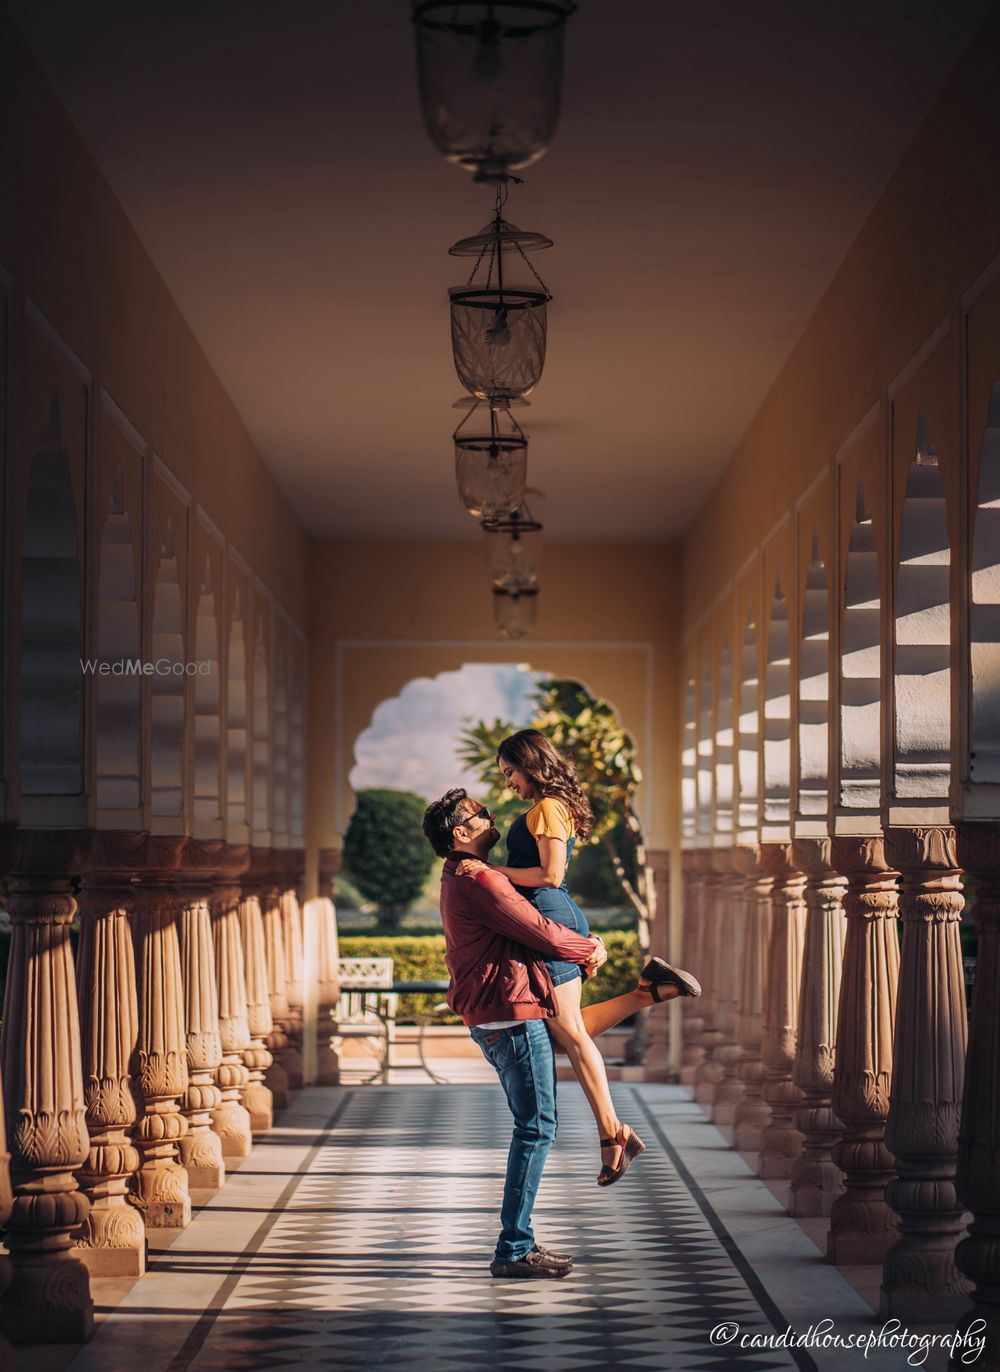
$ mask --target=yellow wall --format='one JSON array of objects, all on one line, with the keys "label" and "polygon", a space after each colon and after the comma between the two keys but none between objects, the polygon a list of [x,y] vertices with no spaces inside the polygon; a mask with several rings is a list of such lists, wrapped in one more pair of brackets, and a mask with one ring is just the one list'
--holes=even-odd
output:
[{"label": "yellow wall", "polygon": [[513,643],[501,639],[493,627],[491,598],[483,551],[479,543],[375,543],[314,541],[309,550],[310,616],[310,813],[316,822],[310,837],[318,847],[338,847],[353,805],[348,780],[355,742],[381,701],[394,697],[414,677],[431,677],[469,662],[524,662],[536,669],[576,678],[614,704],[638,743],[646,779],[640,801],[653,847],[670,848],[676,824],[676,650],[680,593],[676,552],[671,547],[550,545],[543,552],[537,628],[530,638]]}]

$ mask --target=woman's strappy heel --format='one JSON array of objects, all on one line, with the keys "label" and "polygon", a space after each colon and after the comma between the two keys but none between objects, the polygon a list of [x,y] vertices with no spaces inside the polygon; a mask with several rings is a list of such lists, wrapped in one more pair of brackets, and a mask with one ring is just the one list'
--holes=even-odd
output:
[{"label": "woman's strappy heel", "polygon": [[[596,1182],[601,1186],[609,1186],[621,1178],[628,1169],[634,1159],[645,1149],[645,1145],[636,1133],[629,1126],[619,1123],[614,1137],[600,1139],[600,1147],[605,1148],[617,1146],[622,1150],[617,1167],[604,1163]],[[629,1133],[625,1132],[628,1127]]]}]

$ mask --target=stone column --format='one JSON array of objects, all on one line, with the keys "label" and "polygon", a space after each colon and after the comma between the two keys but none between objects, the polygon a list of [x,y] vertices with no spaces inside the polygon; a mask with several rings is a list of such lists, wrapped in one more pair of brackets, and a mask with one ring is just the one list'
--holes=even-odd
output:
[{"label": "stone column", "polygon": [[90,1137],[89,1154],[78,1178],[91,1206],[75,1251],[94,1276],[141,1276],[145,1270],[145,1226],[141,1210],[132,1203],[131,1186],[140,1161],[131,1136],[139,1114],[131,1073],[135,1070],[138,1035],[138,1013],[133,945],[129,916],[133,900],[132,874],[142,865],[147,837],[141,832],[96,831],[80,891],[80,933],[77,972],[86,1119]]},{"label": "stone column", "polygon": [[[303,976],[303,935],[301,911],[296,891],[293,886],[286,885],[279,898],[286,970],[286,984],[289,1012],[285,1025],[290,1044],[282,1052],[282,1060],[288,1075],[290,1089],[301,1089],[303,1080],[302,1072]],[[286,872],[286,882],[290,875]]]},{"label": "stone column", "polygon": [[716,1055],[724,1040],[720,1016],[720,996],[724,981],[723,965],[729,955],[726,900],[727,888],[727,869],[724,851],[707,849],[703,857],[706,867],[703,890],[701,953],[702,971],[696,974],[703,980],[702,1010],[704,1025],[701,1038],[706,1055],[695,1073],[695,1099],[700,1103],[710,1105],[726,1070]]},{"label": "stone column", "polygon": [[745,1091],[734,1112],[733,1125],[736,1147],[742,1151],[759,1151],[763,1131],[770,1118],[770,1111],[761,1094],[764,1069],[762,1058],[763,1019],[771,925],[770,893],[775,879],[762,863],[760,846],[739,850],[747,856],[740,859],[744,869],[749,865],[749,854],[753,859],[753,868],[745,880],[746,928],[741,986],[741,1007],[738,1029],[742,1052],[736,1071]]},{"label": "stone column", "polygon": [[[973,1365],[980,1372],[1000,1372],[1000,1100],[996,1083],[1000,1082],[1000,904],[1000,823],[971,822],[958,825],[957,859],[976,881],[974,913],[977,935],[977,951],[956,1176],[957,1196],[974,1217],[955,1254],[958,1269],[973,1283],[972,1308],[959,1320],[958,1329],[962,1334],[971,1328],[986,1340],[985,1349]],[[967,1367],[960,1355],[951,1362],[954,1368]]]},{"label": "stone column", "polygon": [[846,881],[833,869],[829,837],[794,839],[793,865],[806,873],[806,924],[802,979],[799,999],[798,1040],[792,1079],[803,1095],[794,1120],[803,1137],[803,1149],[792,1165],[789,1210],[795,1216],[829,1216],[833,1201],[843,1188],[841,1174],[830,1154],[843,1129],[832,1108],[837,1014],[846,931],[843,903]]},{"label": "stone column", "polygon": [[290,1043],[287,1026],[291,1014],[287,994],[287,977],[284,947],[284,936],[280,906],[280,882],[272,870],[262,878],[261,889],[262,917],[273,1029],[267,1040],[267,1046],[272,1054],[272,1064],[265,1076],[266,1083],[272,1093],[274,1108],[285,1109],[289,1102],[289,1077],[282,1058]]},{"label": "stone column", "polygon": [[265,1074],[274,1059],[266,1045],[274,1027],[271,1013],[264,931],[260,899],[260,884],[252,882],[244,882],[239,909],[240,932],[243,949],[250,1043],[243,1055],[249,1078],[243,1100],[250,1115],[252,1132],[256,1133],[271,1129],[273,1122],[273,1098],[271,1090],[264,1084]]},{"label": "stone column", "polygon": [[719,1024],[723,1039],[713,1055],[723,1071],[716,1087],[712,1105],[712,1117],[715,1124],[732,1125],[736,1106],[743,1097],[744,1088],[737,1075],[737,1067],[743,1052],[738,1037],[738,1028],[745,924],[744,879],[736,849],[728,849],[719,854],[727,873],[722,893],[726,934],[721,951],[722,969],[719,991]]},{"label": "stone column", "polygon": [[339,1078],[337,1053],[330,1047],[331,1031],[331,1012],[339,998],[338,941],[335,909],[331,897],[323,895],[317,900],[318,968],[317,1084],[336,1084]]},{"label": "stone column", "polygon": [[[689,967],[700,980],[704,980],[703,937],[703,920],[705,871],[703,867],[703,852],[693,849],[683,852],[682,865],[684,895],[683,924],[683,943],[685,966]],[[705,1058],[705,1050],[702,1039],[706,1023],[702,1005],[704,994],[695,1000],[692,1013],[685,1016],[685,1031],[680,1083],[694,1087],[696,1075]]]},{"label": "stone column", "polygon": [[832,1150],[833,1160],[844,1173],[845,1190],[831,1205],[827,1252],[828,1260],[840,1264],[881,1263],[897,1236],[895,1216],[884,1200],[885,1188],[894,1175],[895,1161],[884,1139],[893,1067],[893,1034],[899,966],[897,872],[887,863],[882,836],[833,837],[830,852],[834,868],[847,879],[844,901],[847,927],[837,1021],[838,1033],[831,1104],[845,1131]]},{"label": "stone column", "polygon": [[[0,1088],[0,1229],[5,1228],[13,1205],[13,1196],[9,1169],[10,1157],[6,1150],[6,1127],[3,1109],[2,1090]],[[0,1372],[14,1372],[14,1362],[13,1351],[6,1339],[0,1337]],[[4,1259],[0,1264],[0,1296],[10,1281],[10,1263]]]},{"label": "stone column", "polygon": [[887,1188],[886,1199],[899,1216],[899,1239],[886,1255],[881,1292],[881,1314],[905,1320],[954,1318],[967,1308],[970,1286],[955,1265],[955,1248],[964,1227],[955,1182],[967,1032],[964,976],[959,929],[964,902],[954,829],[950,826],[886,827],[886,856],[902,874],[900,905],[904,921],[894,1046],[894,1067],[885,1142],[897,1159],[897,1177]]},{"label": "stone column", "polygon": [[228,1159],[248,1157],[252,1149],[251,1120],[242,1098],[249,1081],[249,1075],[243,1056],[250,1045],[246,991],[239,917],[240,886],[230,881],[216,883],[212,900],[212,918],[221,1039],[223,1055],[217,1078],[222,1097],[220,1105],[212,1114],[212,1124],[222,1143],[223,1156]]},{"label": "stone column", "polygon": [[797,1046],[798,1002],[802,971],[805,916],[804,897],[805,875],[794,867],[791,842],[762,844],[762,859],[775,878],[771,893],[772,923],[768,956],[768,980],[762,1050],[763,1068],[762,1096],[771,1109],[771,1119],[762,1132],[758,1170],[762,1178],[789,1178],[792,1164],[801,1151],[802,1137],[792,1120],[802,1095],[792,1079]]},{"label": "stone column", "polygon": [[85,1118],[77,996],[69,928],[76,909],[69,874],[79,866],[85,834],[69,831],[28,831],[17,835],[17,864],[10,879],[7,905],[11,927],[2,1034],[3,1082],[13,1201],[5,1235],[12,1276],[0,1299],[0,1325],[16,1343],[82,1342],[92,1333],[93,1317],[89,1272],[73,1251],[73,1243],[87,1217],[90,1206],[74,1175],[89,1155],[89,1138]]},{"label": "stone column", "polygon": [[139,1019],[137,1082],[144,1109],[135,1133],[142,1163],[137,1178],[138,1200],[144,1211],[147,1227],[180,1228],[190,1223],[191,1207],[187,1172],[179,1159],[179,1146],[187,1133],[188,1123],[180,1108],[189,1086],[185,1039],[184,996],[178,932],[179,897],[173,884],[187,839],[156,837],[148,839],[148,865],[136,881],[134,927]]},{"label": "stone column", "polygon": [[221,1093],[216,1079],[223,1059],[210,906],[213,887],[212,876],[224,846],[221,841],[192,841],[188,848],[186,868],[179,879],[182,976],[185,1011],[185,1041],[189,1083],[183,1101],[183,1112],[188,1122],[188,1131],[180,1143],[180,1159],[187,1171],[190,1186],[202,1189],[217,1189],[224,1183],[226,1174],[220,1138],[213,1130],[213,1118],[221,1103]]}]

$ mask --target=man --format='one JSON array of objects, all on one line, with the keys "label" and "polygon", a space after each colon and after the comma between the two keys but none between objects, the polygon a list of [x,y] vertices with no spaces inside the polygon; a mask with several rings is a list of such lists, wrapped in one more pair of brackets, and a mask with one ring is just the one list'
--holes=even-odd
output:
[{"label": "man", "polygon": [[500,1078],[514,1119],[501,1214],[502,1228],[490,1270],[493,1277],[560,1278],[571,1272],[572,1259],[536,1245],[530,1219],[546,1158],[557,1133],[556,1078],[553,1044],[545,1022],[557,1014],[551,978],[541,958],[555,958],[578,962],[589,977],[607,960],[602,940],[583,936],[542,916],[503,876],[487,868],[470,878],[456,876],[457,861],[469,856],[484,859],[500,838],[490,810],[456,788],[427,808],[422,828],[436,853],[446,859],[442,876],[441,909],[451,982],[447,1003],[460,1015]]}]

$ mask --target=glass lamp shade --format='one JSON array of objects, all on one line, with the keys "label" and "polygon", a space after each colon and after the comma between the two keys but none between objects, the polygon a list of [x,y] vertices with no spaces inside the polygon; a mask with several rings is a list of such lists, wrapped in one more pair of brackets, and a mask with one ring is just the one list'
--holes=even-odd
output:
[{"label": "glass lamp shade", "polygon": [[432,143],[446,159],[472,172],[478,181],[501,181],[513,170],[527,166],[543,156],[556,130],[561,98],[564,23],[576,7],[572,0],[464,0],[415,0],[412,15],[416,30],[419,91],[425,124]]},{"label": "glass lamp shade", "polygon": [[466,509],[477,518],[491,520],[515,511],[523,500],[527,471],[527,438],[516,435],[456,435],[455,447],[456,479],[460,496]]},{"label": "glass lamp shade", "polygon": [[450,289],[452,343],[455,366],[460,381],[472,395],[484,399],[522,400],[539,383],[544,365],[546,346],[546,307],[550,296],[542,290],[467,286]]},{"label": "glass lamp shade", "polygon": [[495,625],[503,636],[509,638],[521,638],[527,635],[535,626],[537,608],[538,586],[514,590],[507,588],[493,587],[494,619]]},{"label": "glass lamp shade", "polygon": [[486,558],[491,578],[495,587],[516,590],[528,588],[536,584],[541,553],[541,525],[517,511],[512,515],[482,522],[486,538]]}]

